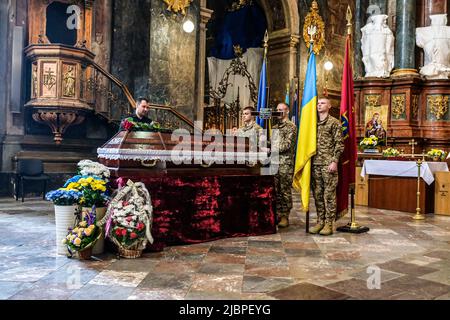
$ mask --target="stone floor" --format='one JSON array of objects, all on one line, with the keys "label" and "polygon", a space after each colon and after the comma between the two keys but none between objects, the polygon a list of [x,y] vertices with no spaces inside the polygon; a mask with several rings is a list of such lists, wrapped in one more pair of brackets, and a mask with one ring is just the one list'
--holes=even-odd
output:
[{"label": "stone floor", "polygon": [[450,216],[429,216],[424,222],[416,222],[411,219],[411,214],[361,207],[357,207],[357,220],[363,225],[370,227],[370,232],[363,234],[336,233],[328,237],[305,234],[304,215],[300,215],[297,202],[291,217],[291,226],[272,235],[255,237],[226,239],[195,245],[169,247],[158,253],[145,253],[142,258],[134,260],[118,259],[112,254],[100,255],[98,261],[80,261],[56,255],[53,207],[47,202],[28,198],[23,204],[8,198],[0,198],[0,299],[165,299],[218,299],[222,300],[235,299],[285,299],[450,299]]}]

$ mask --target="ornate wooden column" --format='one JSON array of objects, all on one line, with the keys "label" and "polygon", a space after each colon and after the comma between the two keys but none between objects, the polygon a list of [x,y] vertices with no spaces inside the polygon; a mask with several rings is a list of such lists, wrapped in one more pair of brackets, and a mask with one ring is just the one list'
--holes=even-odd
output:
[{"label": "ornate wooden column", "polygon": [[195,105],[196,109],[195,118],[196,121],[203,121],[204,116],[203,111],[204,100],[205,92],[205,81],[206,59],[206,25],[211,17],[213,11],[206,8],[206,0],[201,1],[200,11],[199,38],[197,52],[197,70],[196,79],[197,77],[196,86]]}]

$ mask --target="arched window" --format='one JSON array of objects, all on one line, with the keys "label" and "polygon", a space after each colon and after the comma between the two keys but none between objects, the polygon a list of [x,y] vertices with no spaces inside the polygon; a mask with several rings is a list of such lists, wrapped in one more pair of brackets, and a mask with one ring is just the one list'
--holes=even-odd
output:
[{"label": "arched window", "polygon": [[59,2],[53,2],[47,7],[46,12],[46,35],[48,39],[51,43],[56,43],[70,45],[75,45],[77,41],[77,29],[72,25],[67,23],[71,17],[74,13],[67,13],[67,8],[72,4],[67,4]]}]

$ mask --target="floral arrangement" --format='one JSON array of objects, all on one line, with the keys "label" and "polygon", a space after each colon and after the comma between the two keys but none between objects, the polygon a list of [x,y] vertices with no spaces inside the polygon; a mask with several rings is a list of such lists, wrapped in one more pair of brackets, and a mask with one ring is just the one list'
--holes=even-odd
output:
[{"label": "floral arrangement", "polygon": [[383,152],[383,156],[388,157],[396,157],[400,155],[400,153],[397,149],[390,147],[386,149]]},{"label": "floral arrangement", "polygon": [[378,139],[376,136],[372,135],[371,136],[364,138],[360,143],[360,147],[364,149],[374,149],[378,144]]},{"label": "floral arrangement", "polygon": [[116,207],[113,221],[112,232],[113,235],[118,241],[121,245],[128,248],[134,246],[135,242],[139,241],[145,237],[145,225],[143,221],[132,211],[135,211],[135,206],[132,202],[125,201],[118,202]]},{"label": "floral arrangement", "polygon": [[96,226],[96,222],[95,207],[93,207],[91,211],[84,216],[83,220],[78,223],[75,228],[69,228],[68,233],[65,239],[63,239],[63,244],[67,245],[70,252],[75,251],[79,251],[93,246],[101,233],[100,228]]},{"label": "floral arrangement", "polygon": [[138,122],[134,121],[132,117],[130,117],[123,120],[122,119],[121,127],[128,131],[144,131],[163,132],[167,132],[169,133],[173,131],[171,130],[166,128],[162,128],[160,124],[158,122],[154,121],[153,120],[150,124],[148,123]]},{"label": "floral arrangement", "polygon": [[133,250],[143,250],[148,242],[153,243],[153,239],[150,231],[152,222],[152,208],[148,191],[143,183],[133,183],[130,179],[126,186],[120,190],[118,192],[108,207],[108,210],[104,218],[99,223],[99,225],[106,224],[105,233],[120,249]]},{"label": "floral arrangement", "polygon": [[107,185],[106,181],[97,176],[93,176],[77,175],[67,180],[64,187],[69,190],[77,191],[80,193],[80,197],[78,203],[79,204],[85,207],[90,207],[94,206],[99,207],[104,207],[109,200]]},{"label": "floral arrangement", "polygon": [[431,150],[427,152],[427,156],[434,159],[444,160],[446,156],[446,152],[442,150],[438,149],[431,149]]},{"label": "floral arrangement", "polygon": [[81,160],[77,165],[79,169],[79,174],[83,176],[89,176],[87,175],[99,177],[105,180],[108,180],[110,176],[110,172],[108,168],[102,164],[89,160]]},{"label": "floral arrangement", "polygon": [[51,201],[56,205],[60,206],[77,204],[78,202],[81,197],[81,193],[77,190],[70,189],[66,188],[59,188],[59,189],[51,191],[46,194],[46,200]]}]

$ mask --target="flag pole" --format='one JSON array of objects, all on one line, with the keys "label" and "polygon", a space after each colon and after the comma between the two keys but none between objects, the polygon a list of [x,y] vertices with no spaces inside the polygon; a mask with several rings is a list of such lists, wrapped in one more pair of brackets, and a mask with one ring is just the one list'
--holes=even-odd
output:
[{"label": "flag pole", "polygon": [[[310,218],[310,214],[309,203],[306,211],[305,226],[305,230],[308,235],[309,232]],[[310,35],[310,46],[309,54],[310,56],[313,51],[314,39],[313,37],[315,33],[315,30],[312,30],[310,34],[308,30],[308,32]]]},{"label": "flag pole", "polygon": [[[355,193],[355,184],[351,184],[349,187],[350,195],[350,199],[351,203],[350,208],[351,222],[344,226],[339,227],[335,230],[342,232],[357,233],[363,233],[369,231],[368,227],[358,225],[356,221],[356,213],[354,201]],[[347,37],[352,37],[352,25],[351,21],[352,17],[350,6],[348,6],[346,15],[347,25]],[[351,51],[351,42],[349,48]],[[351,61],[347,62],[351,65]]]},{"label": "flag pole", "polygon": [[[264,50],[264,54],[263,58],[265,62],[266,60],[266,69],[267,67],[267,63],[268,43],[269,38],[268,31],[267,29],[266,29],[264,37],[264,45],[263,43]],[[266,98],[265,105],[261,107],[266,108],[268,107],[269,99],[269,94],[270,94],[268,82],[270,81],[267,81],[265,91],[266,89]],[[269,129],[269,120],[267,119],[265,119],[263,123],[263,126],[266,127],[266,135],[268,139],[270,134]]]}]

